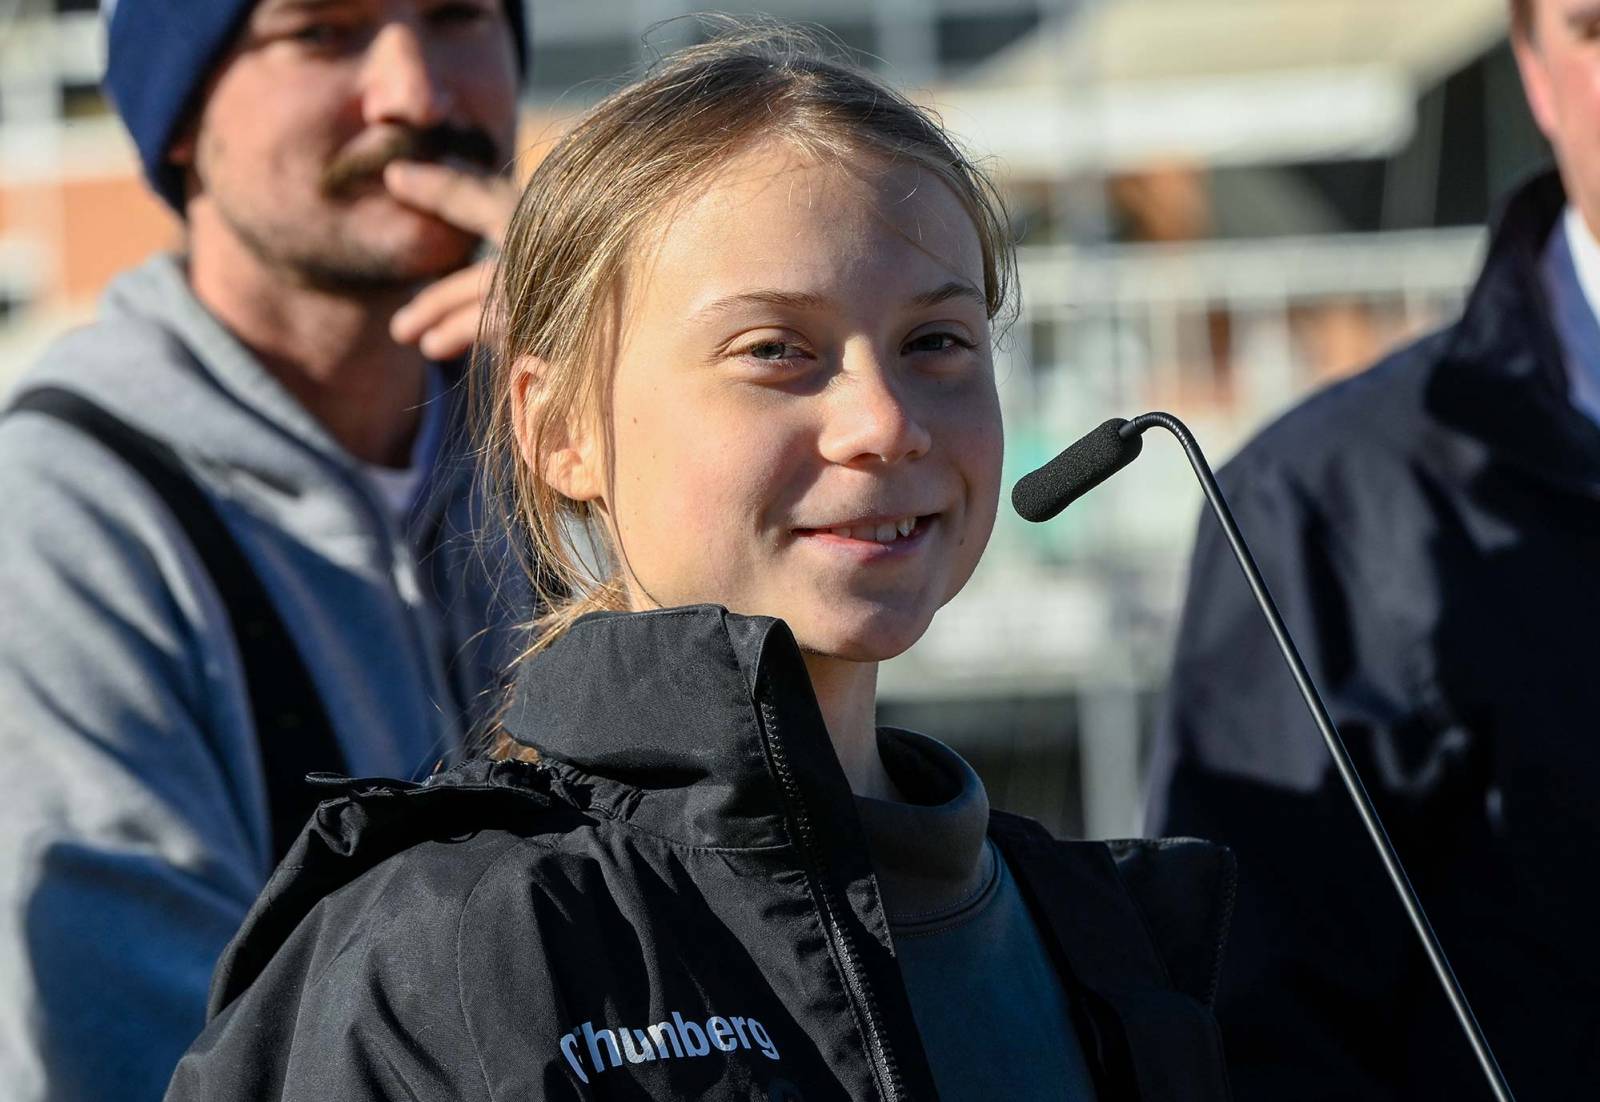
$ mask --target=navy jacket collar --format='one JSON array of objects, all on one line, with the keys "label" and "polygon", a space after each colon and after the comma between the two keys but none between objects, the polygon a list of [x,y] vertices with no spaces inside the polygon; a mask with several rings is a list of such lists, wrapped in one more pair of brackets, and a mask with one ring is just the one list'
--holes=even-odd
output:
[{"label": "navy jacket collar", "polygon": [[1460,323],[1453,329],[1443,363],[1430,382],[1426,399],[1430,412],[1441,423],[1481,442],[1489,452],[1550,483],[1589,495],[1600,491],[1600,429],[1569,402],[1567,378],[1549,296],[1543,281],[1545,248],[1565,209],[1566,199],[1558,176],[1552,171],[1530,180],[1509,197],[1495,221],[1483,270],[1470,294]]}]

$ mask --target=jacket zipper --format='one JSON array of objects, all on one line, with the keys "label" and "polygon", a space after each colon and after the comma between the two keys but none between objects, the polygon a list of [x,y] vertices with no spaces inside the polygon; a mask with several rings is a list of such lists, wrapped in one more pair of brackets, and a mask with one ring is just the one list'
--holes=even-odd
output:
[{"label": "jacket zipper", "polygon": [[905,1093],[894,1057],[884,1036],[880,1014],[867,980],[863,974],[850,937],[837,918],[842,906],[826,873],[826,861],[809,816],[799,784],[790,769],[782,739],[778,732],[775,711],[769,702],[761,701],[759,707],[766,733],[767,753],[785,795],[806,862],[806,871],[820,905],[823,925],[840,963],[847,993],[865,1026],[869,1062],[885,1102],[902,1102]]}]

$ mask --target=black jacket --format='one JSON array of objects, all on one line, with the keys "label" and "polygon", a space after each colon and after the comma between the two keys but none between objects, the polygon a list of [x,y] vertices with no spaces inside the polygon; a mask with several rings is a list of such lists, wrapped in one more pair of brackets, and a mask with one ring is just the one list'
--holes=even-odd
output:
[{"label": "black jacket", "polygon": [[[1600,1079],[1600,963],[1595,952],[1600,851],[1600,429],[1572,406],[1540,271],[1541,252],[1565,204],[1557,179],[1547,175],[1513,196],[1493,232],[1485,266],[1458,323],[1313,398],[1261,434],[1221,475],[1229,501],[1374,798],[1519,1100],[1591,1098]],[[1202,521],[1155,767],[1152,827],[1213,837],[1238,851],[1240,910],[1218,1010],[1240,1099],[1475,1099],[1489,1095],[1221,535],[1210,519]]]},{"label": "black jacket", "polygon": [[[523,672],[506,721],[512,735],[542,748],[541,764],[475,762],[420,787],[369,781],[324,804],[221,962],[213,988],[210,1025],[178,1068],[169,1100],[570,1099],[588,1098],[933,1099],[936,1093],[905,994],[849,790],[825,731],[794,639],[780,622],[701,607],[586,618]],[[1219,1100],[1228,1097],[1219,1036],[1209,1009],[1231,902],[1232,859],[1207,842],[1059,843],[1029,821],[996,812],[991,828],[1062,972],[1101,1099]]]}]

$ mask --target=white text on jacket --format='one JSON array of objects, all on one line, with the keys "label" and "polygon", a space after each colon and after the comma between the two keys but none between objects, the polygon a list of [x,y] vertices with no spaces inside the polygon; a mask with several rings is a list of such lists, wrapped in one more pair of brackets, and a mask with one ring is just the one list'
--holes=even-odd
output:
[{"label": "white text on jacket", "polygon": [[595,1029],[592,1022],[586,1022],[560,1039],[561,1051],[582,1083],[591,1081],[584,1062],[596,1073],[620,1066],[624,1061],[634,1064],[677,1058],[704,1057],[715,1051],[724,1053],[755,1047],[770,1060],[779,1060],[778,1049],[761,1023],[753,1018],[710,1016],[703,1025],[685,1020],[679,1012],[672,1012],[671,1019],[641,1029],[607,1028]]}]

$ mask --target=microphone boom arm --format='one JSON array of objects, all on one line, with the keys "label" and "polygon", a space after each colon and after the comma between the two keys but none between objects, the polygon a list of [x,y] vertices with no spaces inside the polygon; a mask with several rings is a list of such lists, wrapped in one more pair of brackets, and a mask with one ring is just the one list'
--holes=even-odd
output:
[{"label": "microphone boom arm", "polygon": [[1163,412],[1149,412],[1126,422],[1118,431],[1126,440],[1141,435],[1149,428],[1158,426],[1170,432],[1182,446],[1286,661],[1344,785],[1373,844],[1493,1092],[1497,1102],[1513,1102],[1512,1093],[1480,1027],[1341,738],[1293,642],[1196,439],[1180,419]]}]

